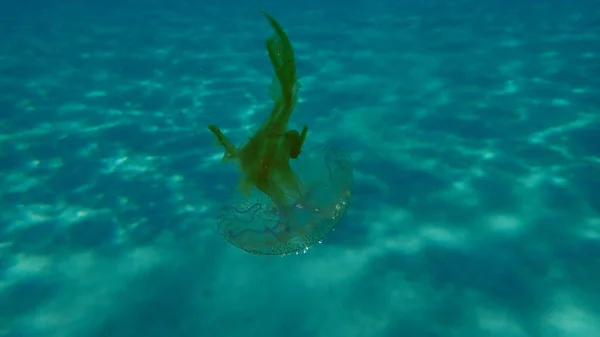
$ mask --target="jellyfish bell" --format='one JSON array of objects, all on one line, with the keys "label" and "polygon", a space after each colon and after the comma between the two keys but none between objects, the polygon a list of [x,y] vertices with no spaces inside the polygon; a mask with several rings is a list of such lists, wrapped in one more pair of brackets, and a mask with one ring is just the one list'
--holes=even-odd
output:
[{"label": "jellyfish bell", "polygon": [[328,147],[310,149],[292,164],[302,185],[301,191],[285,190],[286,198],[293,201],[288,204],[277,205],[264,193],[254,188],[247,197],[236,188],[230,197],[223,205],[220,212],[217,227],[222,236],[233,245],[247,252],[264,255],[285,255],[305,251],[313,245],[323,240],[337,225],[347,209],[352,195],[353,175],[348,154]]}]

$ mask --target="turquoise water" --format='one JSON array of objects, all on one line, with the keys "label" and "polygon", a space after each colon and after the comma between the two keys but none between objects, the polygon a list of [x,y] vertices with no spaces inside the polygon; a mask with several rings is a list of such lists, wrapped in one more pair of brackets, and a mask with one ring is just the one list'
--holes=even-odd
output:
[{"label": "turquoise water", "polygon": [[[592,1],[517,2],[483,1],[368,2],[180,1],[68,1],[52,4],[27,0],[2,6],[0,20],[0,337],[260,336],[421,337],[595,337],[600,335],[600,40],[600,3]],[[282,257],[252,256],[228,244],[216,231],[216,216],[238,178],[234,167],[221,164],[222,152],[205,126],[216,122],[237,143],[243,143],[272,108],[267,92],[272,72],[263,44],[272,31],[258,9],[265,8],[281,22],[295,47],[302,90],[291,126],[309,125],[308,145],[328,144],[349,152],[353,157],[355,186],[351,207],[334,232],[304,254]]]}]

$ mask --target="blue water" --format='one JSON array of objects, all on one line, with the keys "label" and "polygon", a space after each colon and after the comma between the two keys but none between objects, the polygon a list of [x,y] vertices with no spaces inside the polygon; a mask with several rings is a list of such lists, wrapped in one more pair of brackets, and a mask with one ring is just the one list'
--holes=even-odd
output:
[{"label": "blue water", "polygon": [[[130,337],[215,336],[358,337],[600,337],[600,1],[348,1],[344,2],[227,0],[219,1],[5,1],[0,16],[0,337]],[[295,48],[302,90],[292,126],[309,125],[308,144],[335,146],[353,155],[355,184],[351,207],[335,231],[305,254],[282,257],[254,256],[229,245],[215,230],[219,208],[237,182],[236,168],[220,163],[221,153],[205,125],[217,123],[237,143],[243,143],[272,108],[267,92],[272,71],[263,45],[271,30],[259,9],[267,9],[286,29]]]}]

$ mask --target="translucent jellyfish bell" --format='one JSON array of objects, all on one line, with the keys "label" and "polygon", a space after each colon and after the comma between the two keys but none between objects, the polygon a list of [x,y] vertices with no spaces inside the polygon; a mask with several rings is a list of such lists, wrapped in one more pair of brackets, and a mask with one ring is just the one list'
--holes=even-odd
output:
[{"label": "translucent jellyfish bell", "polygon": [[346,211],[350,200],[353,181],[353,175],[349,158],[345,153],[326,148],[310,149],[291,164],[300,181],[300,190],[285,189],[285,195],[289,202],[285,205],[275,205],[269,197],[257,189],[253,189],[247,197],[237,188],[222,207],[218,222],[218,229],[225,239],[235,246],[250,253],[266,255],[282,255],[304,251],[321,240],[332,231]]}]

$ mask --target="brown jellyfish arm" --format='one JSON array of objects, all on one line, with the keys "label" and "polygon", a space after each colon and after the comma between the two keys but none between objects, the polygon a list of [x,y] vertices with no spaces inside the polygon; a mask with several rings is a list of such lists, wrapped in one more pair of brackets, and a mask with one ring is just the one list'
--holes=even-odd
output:
[{"label": "brown jellyfish arm", "polygon": [[209,125],[208,128],[215,136],[218,144],[224,147],[225,151],[224,150],[223,160],[233,159],[238,158],[238,150],[227,138],[216,125]]},{"label": "brown jellyfish arm", "polygon": [[301,132],[287,129],[288,122],[297,102],[297,96],[300,85],[297,78],[294,52],[289,38],[279,23],[268,13],[262,11],[275,32],[266,41],[266,48],[275,73],[269,91],[274,105],[268,118],[243,147],[235,148],[216,126],[212,125],[208,127],[215,135],[218,141],[225,149],[224,159],[237,158],[243,173],[242,182],[240,187],[245,196],[255,187],[267,194],[276,205],[286,205],[300,193],[301,189],[300,182],[296,175],[290,167],[289,160],[297,158],[300,154],[309,129],[305,125]]}]

